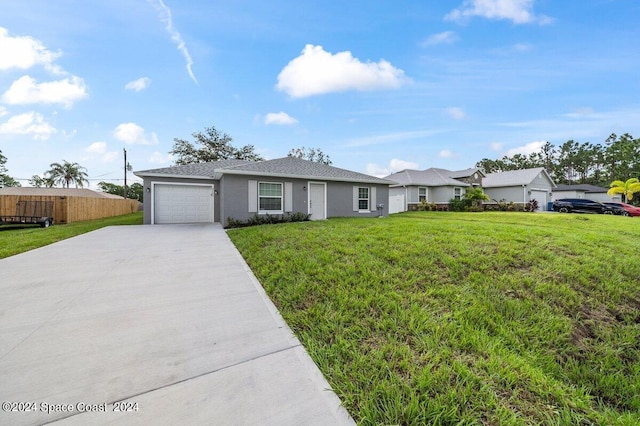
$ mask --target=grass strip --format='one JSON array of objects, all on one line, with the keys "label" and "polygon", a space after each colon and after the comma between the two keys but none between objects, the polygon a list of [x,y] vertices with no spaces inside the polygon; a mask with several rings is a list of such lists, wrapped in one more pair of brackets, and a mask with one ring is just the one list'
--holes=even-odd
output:
[{"label": "grass strip", "polygon": [[95,220],[75,222],[68,224],[60,225],[56,225],[46,228],[30,225],[4,225],[0,226],[0,259],[11,256],[60,241],[72,237],[108,226],[123,225],[141,225],[143,222],[142,212],[135,213]]},{"label": "grass strip", "polygon": [[523,424],[640,424],[640,222],[625,217],[490,212],[482,213],[409,212],[382,219],[343,218],[319,222],[273,225],[227,231],[284,317],[348,409],[359,424]]}]

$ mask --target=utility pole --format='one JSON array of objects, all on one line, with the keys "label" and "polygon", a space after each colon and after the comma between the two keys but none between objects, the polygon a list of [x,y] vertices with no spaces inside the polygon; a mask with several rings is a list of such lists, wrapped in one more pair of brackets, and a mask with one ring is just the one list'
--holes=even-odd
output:
[{"label": "utility pole", "polygon": [[124,197],[126,200],[127,196],[127,153],[125,148],[123,148],[124,156]]}]

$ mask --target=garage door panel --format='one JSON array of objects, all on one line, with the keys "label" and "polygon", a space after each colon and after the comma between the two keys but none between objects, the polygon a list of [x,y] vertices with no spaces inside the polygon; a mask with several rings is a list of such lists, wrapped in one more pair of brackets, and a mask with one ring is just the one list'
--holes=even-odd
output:
[{"label": "garage door panel", "polygon": [[543,211],[547,210],[547,201],[548,201],[547,197],[548,193],[544,191],[531,190],[530,200],[534,200],[534,198],[537,202],[538,200],[539,210]]},{"label": "garage door panel", "polygon": [[190,223],[213,222],[213,186],[209,185],[184,185],[154,184],[154,223]]}]

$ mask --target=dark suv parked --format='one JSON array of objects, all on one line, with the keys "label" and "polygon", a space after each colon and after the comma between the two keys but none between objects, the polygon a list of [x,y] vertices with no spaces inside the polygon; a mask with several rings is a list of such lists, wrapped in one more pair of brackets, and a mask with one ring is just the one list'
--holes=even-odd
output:
[{"label": "dark suv parked", "polygon": [[587,213],[608,214],[612,214],[615,212],[612,208],[607,206],[602,203],[595,201],[586,199],[567,198],[563,199],[560,199],[553,202],[553,210],[562,213]]}]

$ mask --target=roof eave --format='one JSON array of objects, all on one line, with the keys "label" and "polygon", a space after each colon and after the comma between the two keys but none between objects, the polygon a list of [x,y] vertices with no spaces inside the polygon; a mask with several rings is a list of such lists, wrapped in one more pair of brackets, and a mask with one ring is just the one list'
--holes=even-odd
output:
[{"label": "roof eave", "polygon": [[295,179],[317,180],[321,180],[341,182],[368,183],[374,184],[389,185],[395,184],[396,182],[380,179],[357,179],[342,178],[336,177],[324,176],[302,175],[282,173],[261,172],[255,171],[225,169],[222,174],[227,174],[251,176],[260,176],[275,177]]},{"label": "roof eave", "polygon": [[134,175],[144,178],[147,177],[156,177],[169,178],[192,179],[202,179],[219,180],[220,173],[214,173],[214,176],[196,175],[171,174],[169,173],[152,173],[138,172],[134,172]]}]

